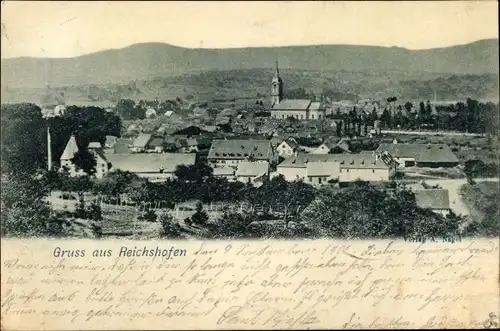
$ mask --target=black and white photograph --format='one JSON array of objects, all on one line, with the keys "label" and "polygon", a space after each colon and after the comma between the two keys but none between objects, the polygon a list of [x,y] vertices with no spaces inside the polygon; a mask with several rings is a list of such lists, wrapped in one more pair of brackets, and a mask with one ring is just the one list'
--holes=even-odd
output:
[{"label": "black and white photograph", "polygon": [[1,189],[0,330],[206,330],[409,329],[499,329],[500,286],[499,85],[498,3],[491,1],[1,1]]},{"label": "black and white photograph", "polygon": [[[1,158],[2,162],[2,236],[23,237],[151,239],[158,238],[213,239],[278,238],[403,238],[407,240],[456,240],[465,236],[498,236],[498,41],[494,25],[471,31],[464,35],[453,35],[455,29],[472,29],[472,20],[430,34],[433,3],[425,4],[427,17],[414,17],[407,23],[420,25],[420,34],[392,40],[386,29],[396,28],[393,20],[373,31],[368,9],[336,19],[325,14],[298,35],[285,25],[296,17],[266,21],[288,6],[306,6],[298,3],[280,5],[263,2],[251,6],[250,12],[242,15],[255,20],[252,28],[234,17],[224,16],[225,23],[198,16],[173,17],[168,13],[174,8],[195,12],[203,4],[147,3],[144,11],[130,12],[128,3],[71,4],[75,7],[96,7],[97,11],[63,19],[65,3],[36,4],[47,13],[56,4],[64,9],[47,22],[45,12],[19,16],[28,24],[16,35],[8,26],[14,16],[2,22]],[[30,44],[23,44],[23,37],[30,37],[29,25],[43,24],[48,32]],[[104,25],[84,25],[115,9],[128,17],[114,16]],[[233,25],[242,32],[223,37],[224,28]],[[140,33],[118,29],[141,23]],[[29,4],[10,3],[5,7],[20,8]],[[158,9],[156,16],[148,17],[153,7]],[[360,2],[351,7],[364,8]]]}]

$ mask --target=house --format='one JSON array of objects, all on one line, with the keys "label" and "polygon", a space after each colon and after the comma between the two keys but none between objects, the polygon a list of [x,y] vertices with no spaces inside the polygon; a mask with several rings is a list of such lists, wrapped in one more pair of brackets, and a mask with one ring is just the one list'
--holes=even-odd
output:
[{"label": "house", "polygon": [[[66,169],[72,177],[85,175],[85,172],[81,169],[77,169],[76,165],[73,162],[74,155],[79,151],[75,136],[72,134],[60,158],[60,171]],[[107,159],[102,152],[102,147],[100,143],[89,143],[89,152],[93,154],[95,158],[96,162],[95,169],[96,171],[94,175],[97,178],[101,178],[108,172],[109,168]]]},{"label": "house", "polygon": [[271,98],[272,102],[271,113],[271,117],[277,119],[285,119],[291,117],[300,120],[304,120],[325,119],[326,111],[321,102],[316,102],[306,99],[283,99],[283,81],[279,74],[278,63],[276,63],[276,72],[271,83]]},{"label": "house", "polygon": [[328,139],[326,140],[319,146],[310,153],[313,154],[332,154],[336,152],[341,152],[342,150],[340,146],[339,145],[340,139],[336,139],[332,138],[334,139]]},{"label": "house", "polygon": [[251,140],[235,139],[233,140],[213,140],[208,156],[208,162],[213,168],[220,166],[233,164],[237,164],[244,161],[253,161],[268,162],[274,165],[277,161],[277,156],[274,151],[269,140]]},{"label": "house", "polygon": [[380,145],[376,151],[378,153],[386,152],[392,156],[398,164],[398,168],[414,167],[412,166],[423,167],[453,167],[458,165],[459,161],[455,154],[451,150],[447,144],[405,144],[397,143],[389,144],[385,143]]},{"label": "house", "polygon": [[[390,180],[394,174],[394,168],[383,158],[376,155],[366,154],[308,154],[299,153],[286,159],[277,166],[277,172],[283,175],[285,179],[289,181],[300,180],[305,180],[308,176],[308,163],[313,162],[324,162],[328,163],[335,162],[339,164],[339,182],[348,182],[357,180],[370,181],[383,181]],[[311,177],[327,176],[329,172],[324,175],[316,175]],[[311,168],[311,171],[316,171],[318,168]],[[331,173],[331,177],[335,178],[335,173]],[[330,165],[336,169],[337,166]]]},{"label": "house", "polygon": [[113,148],[113,153],[116,154],[128,154],[132,153],[132,151],[131,147],[133,143],[133,140],[129,139],[121,138],[117,140]]},{"label": "house", "polygon": [[180,151],[184,152],[182,153],[187,153],[198,152],[198,141],[197,139],[189,138],[191,139],[181,138],[177,140],[180,146]]},{"label": "house", "polygon": [[449,198],[449,194],[448,190],[444,189],[422,189],[418,190],[413,191],[415,195],[417,205],[421,208],[430,209],[434,212],[446,217],[450,212]]},{"label": "house", "polygon": [[160,137],[153,137],[148,143],[146,147],[147,151],[147,152],[162,153],[164,150],[164,139]]},{"label": "house", "polygon": [[175,177],[174,173],[178,165],[194,165],[196,160],[196,154],[170,153],[160,153],[158,154],[111,154],[108,156],[108,160],[111,164],[110,172],[118,169],[131,172],[143,178],[146,178],[151,181],[158,182],[165,181],[166,179]]},{"label": "house", "polygon": [[267,178],[269,174],[269,162],[253,162],[243,161],[238,163],[237,167],[236,176],[237,180],[244,183],[250,183],[254,184],[263,182],[264,178]]},{"label": "house", "polygon": [[139,134],[139,135],[134,141],[132,145],[132,151],[135,152],[139,152],[137,153],[144,152],[146,149],[148,144],[151,140],[152,139],[152,135],[150,134]]},{"label": "house", "polygon": [[319,185],[327,183],[331,180],[338,180],[340,172],[340,163],[335,161],[326,161],[324,162],[308,162],[306,166],[306,170],[307,182],[313,185]]},{"label": "house", "polygon": [[237,179],[236,174],[237,166],[219,166],[221,167],[214,168],[213,171],[213,176],[216,177],[221,177],[225,178],[230,182],[236,181]]},{"label": "house", "polygon": [[299,146],[295,139],[291,138],[282,141],[277,147],[277,152],[279,156],[283,157],[287,157],[291,156],[298,150]]}]

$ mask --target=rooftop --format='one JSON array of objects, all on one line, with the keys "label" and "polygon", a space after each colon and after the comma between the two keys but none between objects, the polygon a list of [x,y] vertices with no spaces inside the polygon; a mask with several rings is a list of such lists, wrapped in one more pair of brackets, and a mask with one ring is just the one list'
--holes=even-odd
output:
[{"label": "rooftop", "polygon": [[403,144],[399,143],[395,144],[389,144],[385,143],[380,145],[377,150],[377,152],[381,152],[386,151],[394,157],[406,157],[415,158],[416,162],[430,162],[453,163],[458,163],[459,161],[455,154],[451,150],[448,145],[444,144]]},{"label": "rooftop", "polygon": [[427,209],[449,209],[449,194],[448,190],[444,189],[425,189],[421,190],[415,190],[414,192],[417,204],[419,207]]},{"label": "rooftop", "polygon": [[239,162],[236,174],[238,176],[247,176],[256,177],[265,174],[267,174],[269,169],[269,163],[267,162]]},{"label": "rooftop", "polygon": [[67,144],[60,158],[62,160],[70,160],[74,158],[74,154],[79,151],[78,145],[77,144],[76,139],[74,135],[71,135],[70,139],[69,139]]},{"label": "rooftop", "polygon": [[196,157],[196,154],[190,153],[163,153],[161,154],[111,154],[107,156],[108,161],[112,163],[112,169],[120,169],[124,171],[129,171],[135,173],[160,173],[162,168],[163,172],[173,173],[178,165],[194,165]]},{"label": "rooftop", "polygon": [[228,140],[213,140],[208,156],[209,159],[243,159],[251,156],[256,159],[266,159],[272,155],[272,148],[269,140],[249,140],[232,139]]},{"label": "rooftop", "polygon": [[338,162],[332,161],[329,161],[325,162],[308,162],[306,168],[307,166],[307,176],[326,176],[333,177],[337,176],[340,172],[340,163]]},{"label": "rooftop", "polygon": [[338,162],[341,168],[345,169],[347,168],[358,169],[362,168],[371,169],[387,169],[388,165],[380,158],[378,160],[375,156],[364,154],[302,154],[304,153],[292,156],[284,160],[278,167],[290,167],[305,168],[309,162]]},{"label": "rooftop", "polygon": [[151,140],[152,136],[151,134],[139,134],[139,136],[135,139],[133,143],[133,147],[140,148],[145,148],[149,141]]},{"label": "rooftop", "polygon": [[311,101],[307,99],[284,99],[279,103],[274,105],[272,109],[275,110],[304,110],[302,111],[308,110],[311,104]]}]

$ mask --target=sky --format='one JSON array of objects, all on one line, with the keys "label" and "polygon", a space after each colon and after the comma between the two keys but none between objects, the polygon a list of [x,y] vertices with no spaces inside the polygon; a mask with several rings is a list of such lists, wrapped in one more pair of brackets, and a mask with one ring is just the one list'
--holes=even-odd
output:
[{"label": "sky", "polygon": [[347,44],[397,46],[412,49],[425,49],[462,44],[488,38],[498,38],[498,20],[497,1],[479,1],[401,2],[293,2],[289,1],[249,2],[108,2],[60,1],[56,2],[2,1],[1,17],[2,21],[1,57],[6,58],[26,56],[33,57],[72,57],[112,48],[122,48],[136,43],[161,42],[192,48],[221,48],[324,44]]}]

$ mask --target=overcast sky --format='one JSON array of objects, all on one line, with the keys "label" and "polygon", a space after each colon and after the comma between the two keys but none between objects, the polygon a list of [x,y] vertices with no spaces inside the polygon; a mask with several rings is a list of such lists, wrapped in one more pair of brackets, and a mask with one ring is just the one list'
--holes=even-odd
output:
[{"label": "overcast sky", "polygon": [[97,2],[54,2],[2,1],[2,57],[32,56],[37,57],[71,57],[111,48],[122,48],[136,43],[161,42],[187,47],[220,48],[231,47],[323,44],[351,44],[397,46],[413,49],[422,49],[462,44],[486,38],[498,38],[498,14],[496,1],[405,2],[256,2],[252,3],[194,2]]}]

